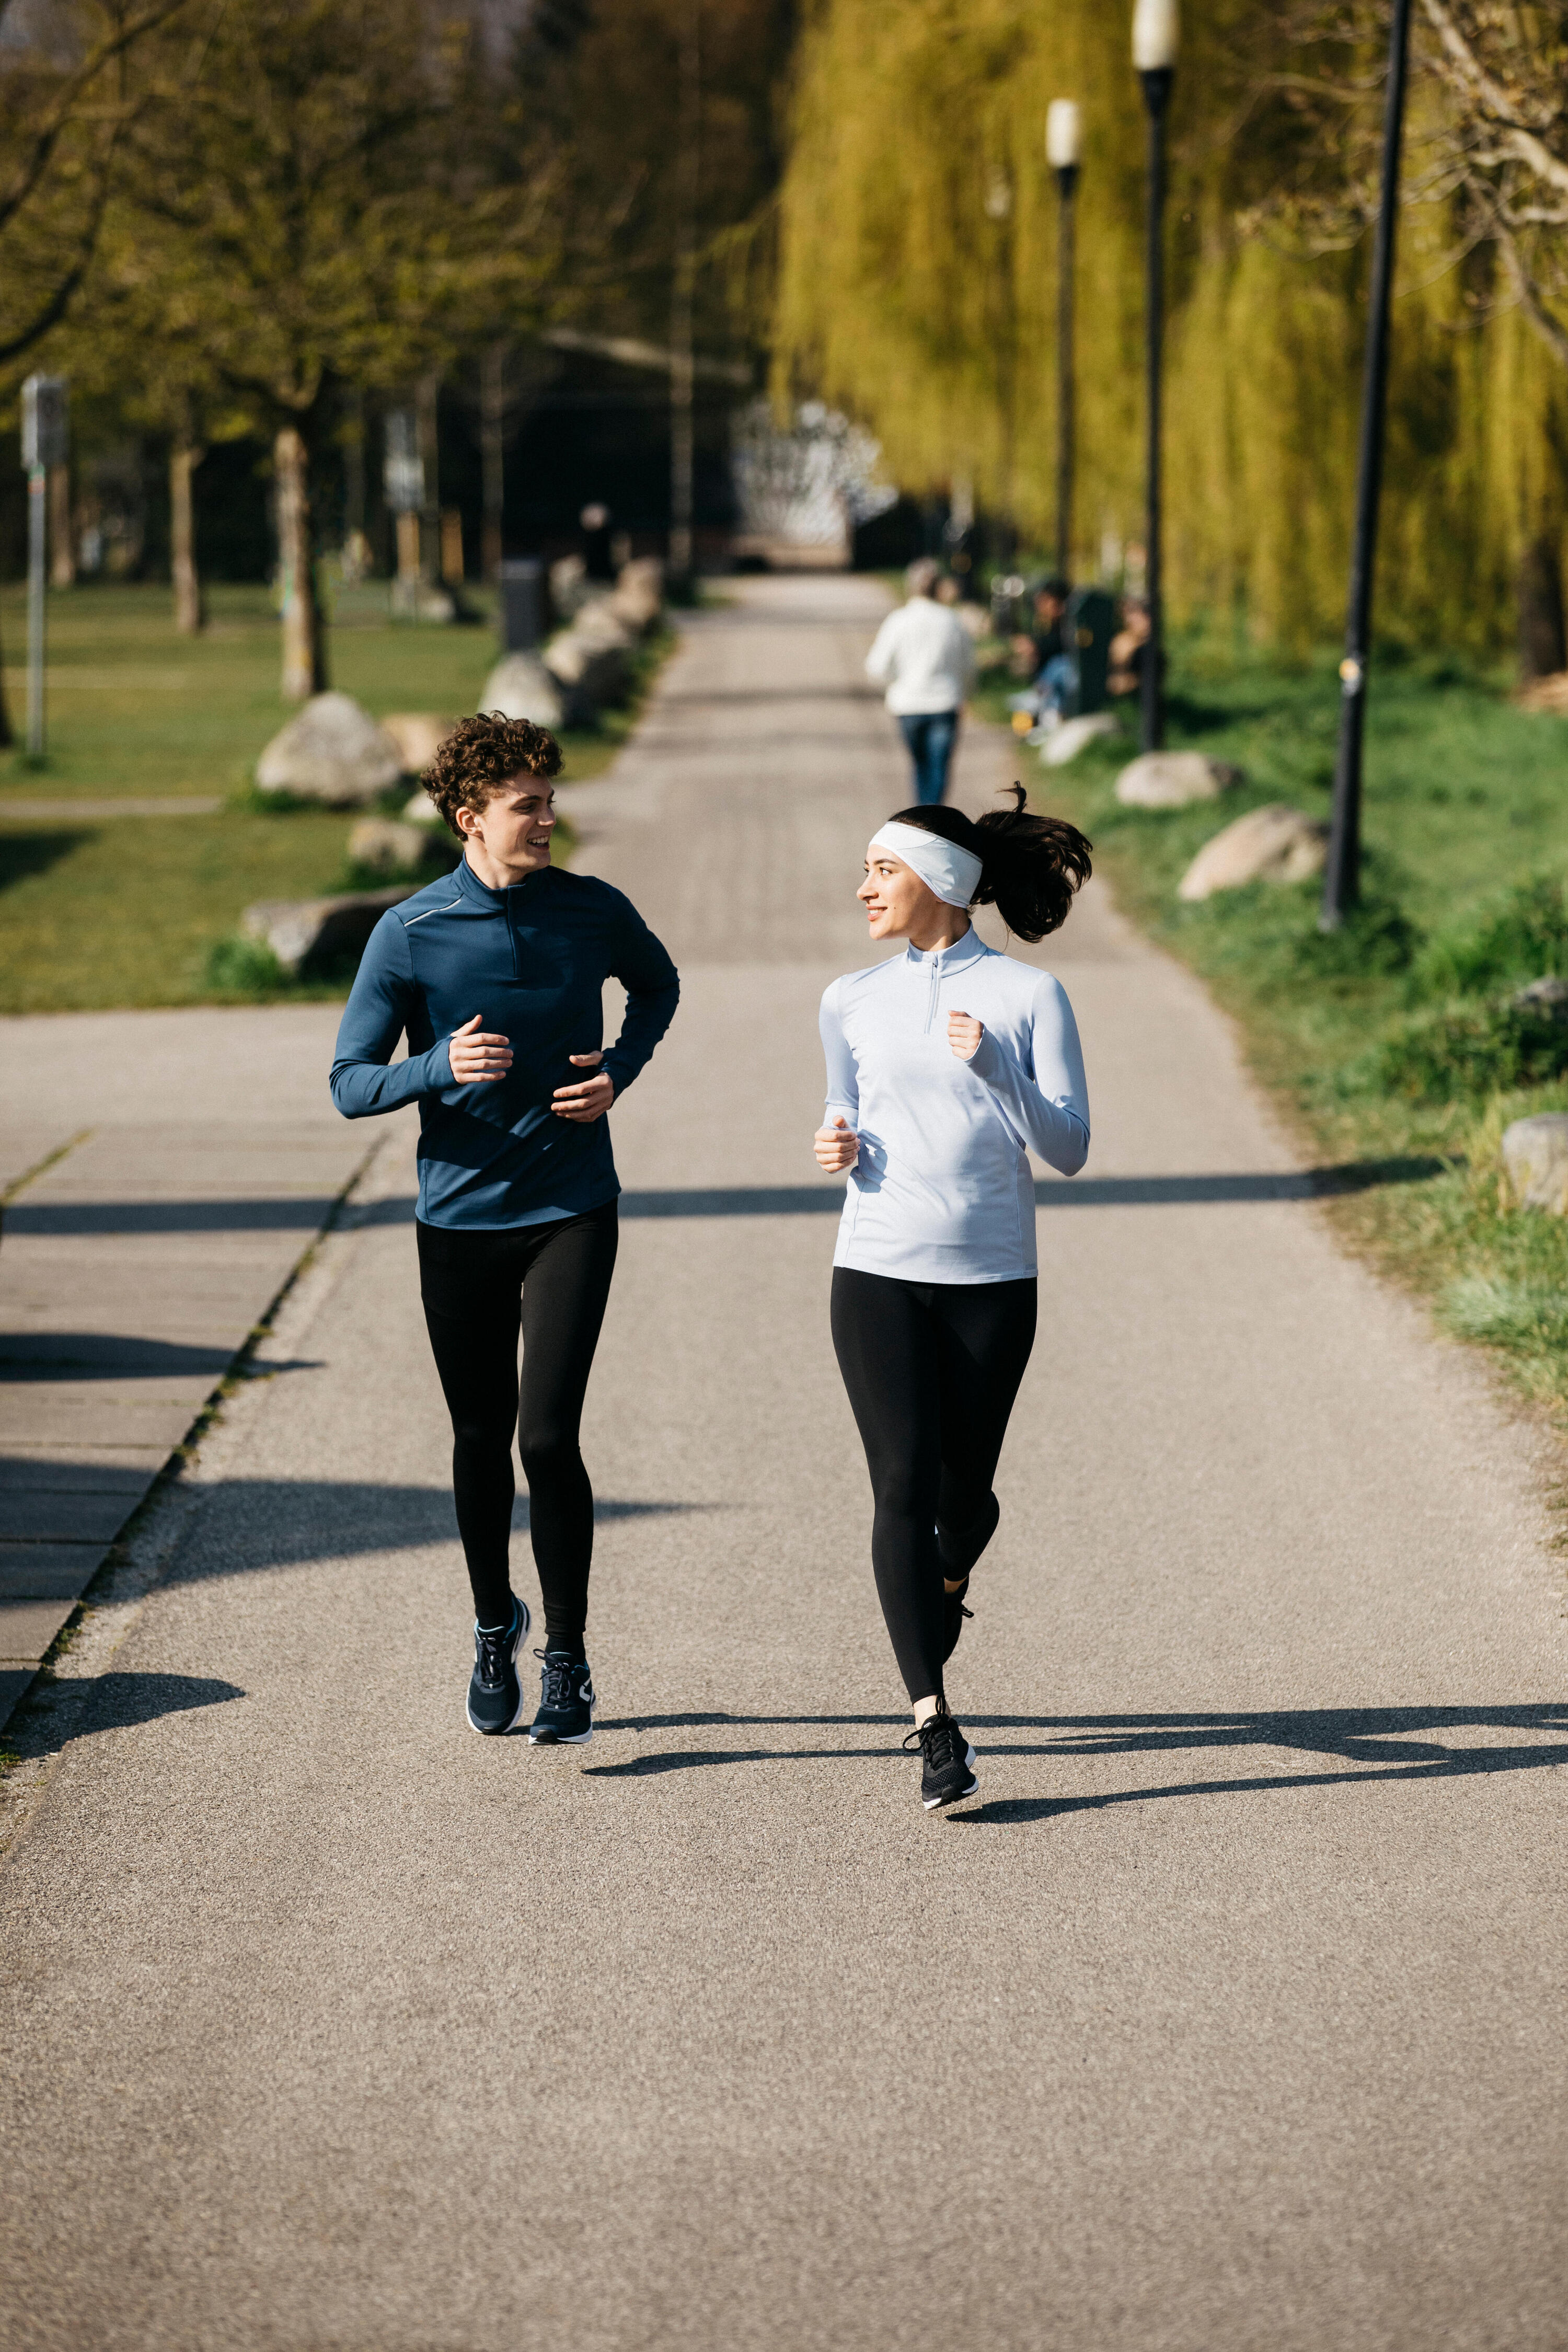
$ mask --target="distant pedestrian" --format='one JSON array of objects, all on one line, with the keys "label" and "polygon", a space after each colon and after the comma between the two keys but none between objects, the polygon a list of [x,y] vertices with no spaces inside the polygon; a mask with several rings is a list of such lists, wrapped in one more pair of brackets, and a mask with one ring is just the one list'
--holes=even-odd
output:
[{"label": "distant pedestrian", "polygon": [[905,809],[871,837],[860,891],[873,941],[907,940],[906,953],[836,980],[823,997],[820,1023],[827,1066],[827,1108],[813,1149],[823,1169],[849,1174],[831,1283],[834,1346],[867,1456],[874,1499],[871,1554],[879,1597],[913,1712],[925,1810],[942,1809],[973,1793],[975,1753],[948,1709],[944,1672],[962,1632],[969,1578],[1000,1520],[992,1481],[1036,1330],[1037,1261],[1031,1149],[1068,1177],[1084,1166],[1089,1140],[1088,1097],[1076,1025],[1066,994],[1051,975],[986,946],[971,927],[970,906],[994,903],[1011,931],[1031,942],[1059,928],[1090,868],[1089,842],[1068,824],[1028,814],[1022,786],[1015,807],[972,821],[954,809]]},{"label": "distant pedestrian", "polygon": [[884,620],[865,664],[868,676],[886,687],[886,707],[898,720],[913,764],[917,798],[923,806],[942,803],[962,711],[975,677],[973,641],[954,610],[936,600],[939,568],[931,559],[921,559],[909,566],[905,578],[909,600]]},{"label": "distant pedestrian", "polygon": [[[668,956],[620,891],[550,864],[560,746],[546,730],[492,712],[462,720],[439,748],[426,787],[465,849],[458,868],[383,915],[363,960],[341,1026],[330,1085],[338,1108],[350,1118],[420,1106],[418,1261],[426,1326],[453,1427],[456,1514],[475,1601],[475,1662],[466,1711],[476,1731],[506,1734],[525,1711],[516,1661],[531,1620],[509,1577],[515,1434],[529,1487],[531,1539],[545,1611],[541,1703],[529,1733],[533,1743],[584,1743],[591,1738],[595,1696],[584,1642],[595,1502],[579,1448],[579,1423],[616,1255],[618,1186],[605,1114],[647,1063],[675,1013],[679,983]],[[617,1041],[603,1051],[603,982],[613,975],[627,991]],[[405,1034],[407,1058],[392,1059]]]}]

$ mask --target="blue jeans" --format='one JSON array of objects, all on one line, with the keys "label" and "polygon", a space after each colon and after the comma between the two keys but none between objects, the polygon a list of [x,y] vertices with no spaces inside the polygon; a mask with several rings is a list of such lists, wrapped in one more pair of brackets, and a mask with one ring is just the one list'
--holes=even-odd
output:
[{"label": "blue jeans", "polygon": [[1060,716],[1064,711],[1067,699],[1077,692],[1079,684],[1078,663],[1071,655],[1058,655],[1045,664],[1036,682],[1042,709],[1052,709]]},{"label": "blue jeans", "polygon": [[944,798],[949,767],[958,729],[959,711],[952,709],[941,712],[900,715],[898,720],[914,767],[918,803],[924,805],[940,803]]}]

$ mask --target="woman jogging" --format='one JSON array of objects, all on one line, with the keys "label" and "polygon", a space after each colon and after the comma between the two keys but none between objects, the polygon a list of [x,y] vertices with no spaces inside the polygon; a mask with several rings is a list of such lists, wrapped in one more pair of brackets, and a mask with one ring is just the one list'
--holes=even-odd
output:
[{"label": "woman jogging", "polygon": [[872,1559],[879,1597],[913,1710],[925,1810],[944,1808],[975,1790],[974,1751],[947,1708],[943,1671],[962,1632],[969,1577],[999,1523],[992,1480],[1036,1329],[1037,1297],[1034,1190],[1027,1149],[1069,1177],[1085,1164],[1090,1131],[1077,1025],[1064,992],[1052,977],[986,946],[971,927],[970,906],[994,903],[1011,932],[1032,942],[1060,927],[1090,868],[1089,843],[1068,824],[1028,814],[1022,785],[1015,808],[972,821],[948,806],[906,809],[872,836],[860,890],[873,940],[907,940],[905,954],[835,981],[821,1003],[828,1102],[814,1149],[823,1169],[850,1171],[833,1273],[831,1316],[835,1349],[866,1453],[874,1496]]},{"label": "woman jogging", "polygon": [[[542,1700],[529,1734],[533,1742],[586,1742],[595,1699],[584,1644],[594,1499],[578,1445],[579,1421],[617,1250],[616,1180],[605,1114],[647,1062],[673,1017],[679,988],[670,959],[619,891],[550,865],[558,743],[531,723],[486,713],[462,721],[441,745],[426,787],[465,848],[457,870],[388,910],[371,937],[341,1027],[330,1085],[338,1108],[352,1118],[419,1103],[418,1256],[426,1326],[453,1425],[456,1514],[474,1595],[476,1656],[467,1715],[476,1731],[503,1735],[520,1722],[524,1706],[516,1663],[531,1615],[511,1591],[509,1570],[514,1430],[529,1486],[531,1538],[545,1610]],[[619,1038],[604,1053],[601,987],[608,975],[623,982],[628,1000]],[[406,1034],[408,1058],[391,1058]]]}]

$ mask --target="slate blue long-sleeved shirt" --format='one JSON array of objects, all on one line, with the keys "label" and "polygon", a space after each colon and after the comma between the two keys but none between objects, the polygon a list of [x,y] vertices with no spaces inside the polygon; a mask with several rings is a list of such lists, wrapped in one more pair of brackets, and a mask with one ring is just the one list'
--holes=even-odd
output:
[{"label": "slate blue long-sleeved shirt", "polygon": [[[924,953],[917,950],[837,980],[823,997],[820,1024],[827,1067],[826,1125],[842,1116],[859,1139],[858,1160],[850,1172],[834,1264],[921,1283],[978,1283],[1018,1279],[1037,1273],[1034,1184],[1027,1154],[1031,1148],[1065,1176],[1078,1173],[1088,1157],[1089,1109],[1080,1046],[1069,1001],[1054,977],[987,947],[973,929],[950,949]],[[980,1019],[985,1034],[970,1061],[952,1055],[946,1023],[953,1010]]]},{"label": "slate blue long-sleeved shirt", "polygon": [[[676,1012],[679,981],[671,960],[625,896],[597,878],[546,867],[505,890],[489,889],[467,863],[386,912],[371,936],[341,1025],[330,1083],[335,1106],[348,1118],[381,1115],[416,1100],[421,1113],[419,1218],[437,1226],[497,1229],[585,1213],[619,1193],[606,1118],[586,1125],[563,1119],[551,1109],[553,1090],[593,1075],[568,1059],[603,1045],[602,983],[613,975],[628,992],[625,1021],[603,1064],[619,1097],[647,1063]],[[461,1086],[452,1081],[448,1038],[477,1013],[485,1031],[506,1035],[515,1058],[502,1080]],[[405,1034],[409,1056],[395,1064],[391,1057]]]}]

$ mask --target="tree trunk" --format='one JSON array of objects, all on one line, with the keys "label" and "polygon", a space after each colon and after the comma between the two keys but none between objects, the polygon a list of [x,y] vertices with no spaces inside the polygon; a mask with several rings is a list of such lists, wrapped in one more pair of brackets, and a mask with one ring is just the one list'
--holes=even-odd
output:
[{"label": "tree trunk", "polygon": [[205,598],[195,554],[193,476],[205,451],[187,443],[177,443],[171,451],[170,476],[172,568],[175,625],[180,634],[199,634],[205,626]]},{"label": "tree trunk", "polygon": [[1524,681],[1562,672],[1568,664],[1568,649],[1565,646],[1563,596],[1560,558],[1556,540],[1543,531],[1527,545],[1521,559],[1518,579],[1518,617],[1521,673]]},{"label": "tree trunk", "polygon": [[50,467],[48,487],[50,559],[50,586],[59,589],[74,586],[76,572],[71,518],[70,478],[68,465],[62,464]]},{"label": "tree trunk", "polygon": [[289,425],[279,431],[274,444],[282,628],[282,694],[286,699],[300,701],[326,688],[328,682],[323,623],[318,594],[310,515],[307,444],[297,425]]},{"label": "tree trunk", "polygon": [[419,452],[423,468],[425,504],[421,513],[420,576],[426,583],[434,583],[441,577],[439,477],[438,403],[440,378],[438,372],[431,371],[416,385],[416,407]]},{"label": "tree trunk", "polygon": [[506,344],[496,341],[486,350],[481,365],[481,444],[483,521],[481,549],[481,575],[491,583],[499,581],[503,555],[505,382]]},{"label": "tree trunk", "polygon": [[0,749],[9,749],[14,746],[16,740],[4,692],[3,669],[0,669]]}]

